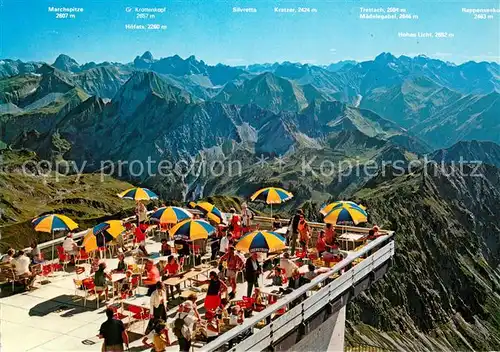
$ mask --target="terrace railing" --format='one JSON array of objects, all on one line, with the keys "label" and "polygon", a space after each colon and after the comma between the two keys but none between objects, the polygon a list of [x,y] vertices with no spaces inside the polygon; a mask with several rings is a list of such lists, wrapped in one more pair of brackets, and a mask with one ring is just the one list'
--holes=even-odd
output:
[{"label": "terrace railing", "polygon": [[[202,348],[202,351],[214,351],[218,350],[231,351],[259,351],[268,348],[305,322],[328,304],[337,300],[348,290],[352,289],[356,284],[387,262],[393,257],[395,248],[393,238],[393,232],[386,230],[386,234],[374,240],[355,252],[351,252],[345,259],[338,263],[328,272],[320,275],[307,284],[285,296],[264,310],[245,320],[243,324],[233,328]],[[273,321],[270,318],[281,308],[289,306],[308,293],[312,293],[310,296]],[[263,320],[269,323],[260,329],[255,326]],[[353,260],[367,256],[364,260],[353,266]],[[338,272],[339,276],[331,282],[331,276]],[[240,341],[240,337],[251,331],[248,337]],[[317,291],[313,290],[321,283],[323,287]],[[359,230],[359,228],[353,228],[349,230]],[[343,305],[347,302],[339,302]]]}]

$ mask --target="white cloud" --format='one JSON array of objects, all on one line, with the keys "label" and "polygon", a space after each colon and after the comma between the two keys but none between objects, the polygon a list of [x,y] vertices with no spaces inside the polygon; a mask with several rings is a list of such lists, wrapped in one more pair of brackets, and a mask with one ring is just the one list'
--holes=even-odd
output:
[{"label": "white cloud", "polygon": [[337,49],[333,48],[332,48],[328,50],[332,53],[336,53],[337,51]]}]

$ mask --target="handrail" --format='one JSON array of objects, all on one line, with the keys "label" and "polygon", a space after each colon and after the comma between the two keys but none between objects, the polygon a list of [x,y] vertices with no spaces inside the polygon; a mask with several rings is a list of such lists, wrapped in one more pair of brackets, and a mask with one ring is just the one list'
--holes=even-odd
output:
[{"label": "handrail", "polygon": [[[360,233],[368,233],[369,229],[365,228],[349,226],[339,225],[335,225],[336,230],[342,230],[342,232],[349,231]],[[44,249],[49,248],[53,245],[61,244],[64,240],[64,236],[53,240],[51,240],[38,244],[38,249]],[[272,223],[274,220],[274,218],[262,216],[255,216],[253,221],[260,222],[267,222]],[[78,232],[73,234],[73,239],[78,239],[82,237],[87,233],[88,229]],[[311,227],[320,228],[324,227],[326,225],[324,223],[314,222],[307,222]],[[136,215],[135,215],[122,219],[123,222],[128,222],[136,219]],[[390,231],[380,229],[379,233],[386,234]],[[201,213],[195,209],[189,209],[190,212],[197,213]],[[280,219],[281,221],[286,222],[291,221],[288,219]],[[223,213],[226,218],[231,213]],[[153,213],[155,211],[148,211],[148,215]],[[24,249],[28,251],[28,248]]]},{"label": "handrail", "polygon": [[305,294],[319,284],[326,280],[331,276],[351,264],[353,260],[362,256],[383,243],[391,239],[394,233],[393,231],[387,231],[387,234],[377,238],[355,253],[350,253],[347,257],[337,264],[329,271],[319,275],[309,283],[292,292],[257,314],[248,319],[241,325],[237,326],[219,337],[207,345],[203,346],[202,351],[214,351],[244,332],[254,326],[259,322],[269,317],[278,310]]}]

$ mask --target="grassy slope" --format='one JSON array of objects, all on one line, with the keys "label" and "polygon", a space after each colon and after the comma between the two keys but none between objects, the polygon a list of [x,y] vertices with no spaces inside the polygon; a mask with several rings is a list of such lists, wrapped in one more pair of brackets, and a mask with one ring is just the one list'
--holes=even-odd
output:
[{"label": "grassy slope", "polygon": [[33,177],[15,172],[0,174],[0,187],[2,191],[0,195],[0,205],[3,215],[0,221],[0,228],[2,235],[2,239],[0,243],[0,251],[9,245],[19,248],[29,245],[31,240],[37,238],[41,241],[49,239],[47,234],[38,234],[32,230],[30,222],[34,217],[53,212],[65,214],[74,220],[84,229],[108,217],[125,215],[124,210],[129,210],[134,206],[134,202],[120,199],[115,195],[120,191],[132,186],[128,183],[107,178],[102,183],[99,175],[83,175],[79,180],[76,176],[62,177],[57,182],[55,177]]}]

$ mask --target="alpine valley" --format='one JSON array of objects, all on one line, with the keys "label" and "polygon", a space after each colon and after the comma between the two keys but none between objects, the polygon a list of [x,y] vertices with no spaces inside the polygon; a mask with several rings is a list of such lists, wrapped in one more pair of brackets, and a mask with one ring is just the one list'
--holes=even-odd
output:
[{"label": "alpine valley", "polygon": [[[158,59],[148,51],[128,63],[94,62],[82,64],[63,53],[52,63],[0,59],[0,166],[2,250],[7,245],[23,246],[32,239],[28,224],[30,218],[44,212],[61,211],[87,225],[120,214],[127,205],[116,201],[115,193],[131,184],[149,186],[165,200],[180,202],[217,195],[212,200],[223,208],[228,204],[236,207],[254,191],[266,185],[282,186],[294,193],[294,198],[276,210],[285,216],[296,207],[303,207],[309,219],[318,219],[318,208],[331,199],[351,199],[367,205],[371,222],[395,230],[397,247],[394,265],[384,278],[350,304],[347,342],[353,345],[364,343],[391,350],[500,350],[500,66],[493,62],[468,62],[458,65],[423,56],[411,57],[383,53],[372,60],[363,62],[345,61],[323,66],[286,62],[244,66],[210,65],[192,56],[184,59],[176,55]],[[72,174],[58,182],[45,169],[65,161]],[[34,164],[47,159],[43,170],[32,166],[33,177],[21,173],[26,160]],[[148,172],[137,172],[131,164],[150,165]],[[99,172],[108,174],[101,183]]]}]

